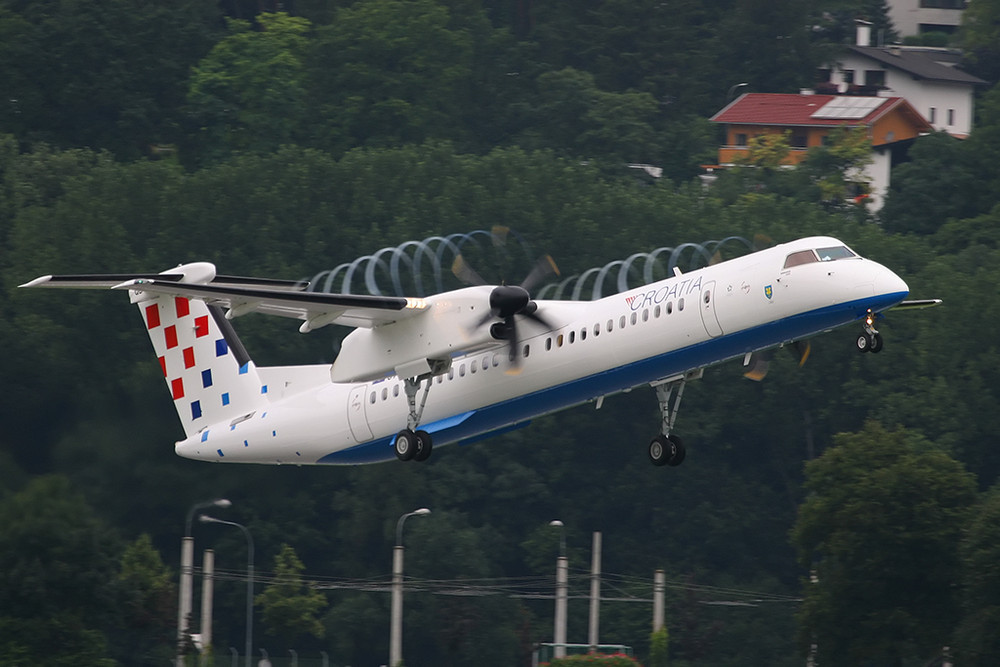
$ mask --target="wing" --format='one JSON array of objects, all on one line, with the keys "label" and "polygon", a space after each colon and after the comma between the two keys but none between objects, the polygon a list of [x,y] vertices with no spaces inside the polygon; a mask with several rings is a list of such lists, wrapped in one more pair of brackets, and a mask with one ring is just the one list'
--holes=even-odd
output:
[{"label": "wing", "polygon": [[292,318],[304,321],[299,330],[304,333],[329,324],[337,324],[353,327],[372,327],[393,322],[418,314],[428,307],[423,300],[410,298],[318,293],[303,291],[307,284],[303,282],[260,279],[231,276],[218,276],[209,284],[182,282],[184,275],[167,273],[142,275],[132,274],[74,275],[43,276],[21,287],[77,288],[110,288],[171,295],[202,300],[208,304],[226,308],[228,319],[253,312]]}]

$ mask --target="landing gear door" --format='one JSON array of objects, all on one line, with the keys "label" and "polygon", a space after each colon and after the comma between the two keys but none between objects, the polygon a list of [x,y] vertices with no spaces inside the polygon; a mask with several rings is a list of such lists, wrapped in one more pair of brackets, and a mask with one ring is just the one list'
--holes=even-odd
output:
[{"label": "landing gear door", "polygon": [[716,302],[715,281],[710,281],[703,285],[700,297],[700,307],[703,324],[708,334],[713,338],[721,336],[723,332],[717,316],[715,304]]},{"label": "landing gear door", "polygon": [[366,415],[366,401],[367,385],[360,385],[352,388],[349,394],[347,409],[348,421],[351,432],[356,441],[360,443],[365,442],[372,439],[373,435],[368,423]]}]

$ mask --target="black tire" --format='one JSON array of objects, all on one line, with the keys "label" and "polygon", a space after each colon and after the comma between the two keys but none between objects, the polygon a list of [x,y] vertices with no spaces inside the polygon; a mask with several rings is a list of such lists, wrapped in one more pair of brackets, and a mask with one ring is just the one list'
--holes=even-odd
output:
[{"label": "black tire", "polygon": [[870,350],[872,353],[876,353],[880,352],[883,348],[883,340],[880,334],[876,333],[872,335],[870,343]]},{"label": "black tire", "polygon": [[671,434],[668,438],[672,446],[673,454],[668,461],[667,465],[674,467],[678,466],[683,462],[686,457],[686,450],[681,439],[678,436]]},{"label": "black tire", "polygon": [[871,347],[871,341],[867,333],[862,333],[857,337],[856,341],[856,345],[857,349],[860,353],[864,353],[869,351]]},{"label": "black tire", "polygon": [[408,461],[414,458],[417,452],[417,436],[411,429],[402,429],[397,435],[394,444],[394,448],[397,458],[402,461]]},{"label": "black tire", "polygon": [[430,456],[432,451],[432,436],[427,432],[423,430],[417,430],[415,434],[417,442],[416,447],[416,451],[413,457],[413,460],[420,462],[426,461]]},{"label": "black tire", "polygon": [[667,465],[670,459],[672,452],[671,444],[666,436],[661,434],[652,439],[649,445],[648,453],[651,462],[658,467]]}]

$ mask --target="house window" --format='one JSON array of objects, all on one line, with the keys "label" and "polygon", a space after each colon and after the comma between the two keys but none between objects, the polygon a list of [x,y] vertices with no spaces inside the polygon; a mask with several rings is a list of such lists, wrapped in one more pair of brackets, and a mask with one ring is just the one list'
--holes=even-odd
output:
[{"label": "house window", "polygon": [[947,125],[951,126],[954,125],[954,109],[948,109],[947,114]]},{"label": "house window", "polygon": [[747,146],[747,133],[735,133],[735,146]]},{"label": "house window", "polygon": [[932,124],[936,122],[936,108],[932,107],[930,107],[928,121]]},{"label": "house window", "polygon": [[843,79],[845,83],[849,84],[853,84],[855,79],[855,70],[843,70]]},{"label": "house window", "polygon": [[885,85],[885,70],[865,70],[865,86],[884,87]]},{"label": "house window", "polygon": [[816,83],[823,83],[831,81],[831,70],[827,68],[821,68],[816,70]]},{"label": "house window", "polygon": [[804,148],[808,146],[808,136],[806,132],[802,131],[794,131],[790,140],[790,146],[796,148]]}]

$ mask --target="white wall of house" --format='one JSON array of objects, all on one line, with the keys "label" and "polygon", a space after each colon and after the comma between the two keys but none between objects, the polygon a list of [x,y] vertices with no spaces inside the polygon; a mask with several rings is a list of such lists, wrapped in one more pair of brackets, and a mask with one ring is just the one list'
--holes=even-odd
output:
[{"label": "white wall of house", "polygon": [[938,130],[965,137],[972,130],[974,101],[972,85],[937,81],[918,80],[908,73],[885,66],[878,62],[851,52],[840,56],[837,67],[831,71],[831,80],[842,91],[847,89],[845,72],[853,71],[854,84],[867,84],[866,71],[882,71],[886,88],[878,91],[878,97],[903,97]]},{"label": "white wall of house", "polygon": [[961,21],[963,9],[945,8],[921,8],[921,0],[889,0],[889,17],[895,29],[899,35],[904,37],[918,34],[929,31],[926,28],[921,30],[921,26],[958,26]]},{"label": "white wall of house", "polygon": [[891,161],[891,151],[886,149],[872,151],[873,162],[866,167],[864,174],[870,186],[870,197],[867,205],[870,211],[878,211],[884,205],[890,183]]}]

